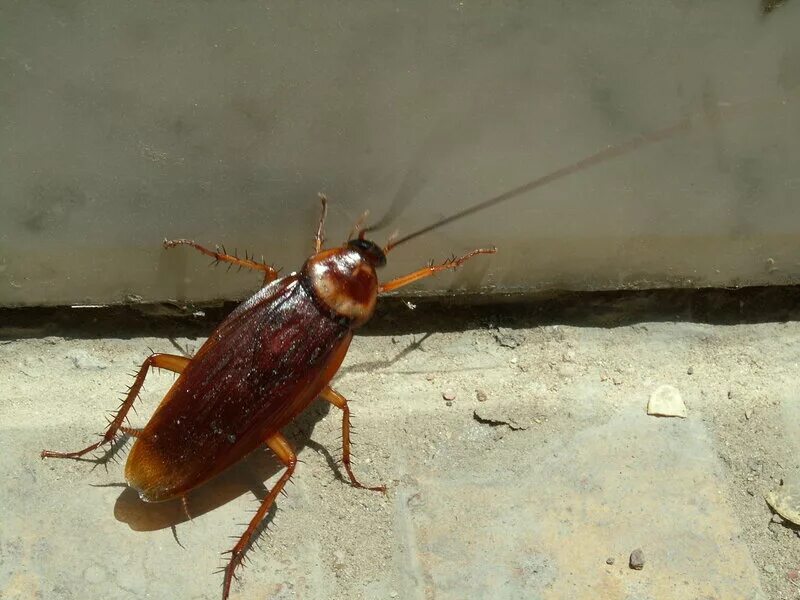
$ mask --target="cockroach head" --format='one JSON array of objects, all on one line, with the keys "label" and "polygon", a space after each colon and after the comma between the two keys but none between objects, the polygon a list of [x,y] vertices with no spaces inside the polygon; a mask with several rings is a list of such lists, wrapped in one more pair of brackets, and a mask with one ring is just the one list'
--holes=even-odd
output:
[{"label": "cockroach head", "polygon": [[358,237],[347,242],[348,247],[357,251],[374,267],[376,268],[385,266],[387,261],[384,251],[376,244],[369,240]]}]

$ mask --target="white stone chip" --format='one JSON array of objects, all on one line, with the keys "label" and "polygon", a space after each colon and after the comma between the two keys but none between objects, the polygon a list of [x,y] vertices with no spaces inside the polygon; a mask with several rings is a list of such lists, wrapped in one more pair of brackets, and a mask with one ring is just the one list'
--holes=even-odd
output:
[{"label": "white stone chip", "polygon": [[680,393],[678,389],[670,385],[665,384],[658,387],[651,395],[648,404],[647,411],[648,415],[655,416],[687,418],[687,410]]},{"label": "white stone chip", "polygon": [[773,510],[782,517],[796,525],[800,525],[800,495],[795,488],[786,485],[770,492],[766,496],[766,501]]}]

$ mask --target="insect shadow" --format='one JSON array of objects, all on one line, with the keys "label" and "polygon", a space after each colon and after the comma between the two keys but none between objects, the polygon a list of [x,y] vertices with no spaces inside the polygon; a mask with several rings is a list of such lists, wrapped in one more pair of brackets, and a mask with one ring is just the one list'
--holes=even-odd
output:
[{"label": "insect shadow", "polygon": [[418,350],[423,350],[422,343],[433,334],[429,332],[423,334],[421,338],[414,337],[410,343],[391,358],[382,360],[361,362],[346,366],[340,369],[340,374],[356,373],[363,372],[374,372],[375,370],[388,368],[411,353]]},{"label": "insect shadow", "polygon": [[[126,523],[133,531],[150,531],[174,527],[191,519],[195,519],[224,505],[247,493],[252,493],[260,502],[267,495],[268,489],[264,483],[285,468],[265,449],[257,449],[237,464],[199,487],[188,494],[186,508],[179,499],[155,503],[142,501],[136,491],[126,485],[116,501],[113,514],[117,520]],[[330,404],[317,400],[292,424],[286,428],[286,434],[299,451],[307,446],[325,456],[337,479],[344,481],[337,462],[326,448],[311,439],[314,428],[329,412]],[[271,513],[267,523],[273,518]]]}]

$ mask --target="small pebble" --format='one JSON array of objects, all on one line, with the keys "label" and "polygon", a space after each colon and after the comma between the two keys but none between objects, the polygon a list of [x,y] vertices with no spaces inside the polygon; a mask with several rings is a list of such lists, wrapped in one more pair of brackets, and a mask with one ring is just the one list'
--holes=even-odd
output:
[{"label": "small pebble", "polygon": [[647,409],[647,414],[653,416],[672,417],[687,418],[687,410],[680,393],[678,389],[670,385],[661,385],[651,394]]},{"label": "small pebble", "polygon": [[456,399],[456,394],[454,390],[450,388],[446,388],[442,393],[442,396],[445,401],[451,402]]},{"label": "small pebble", "polygon": [[753,410],[747,409],[744,414],[746,420],[750,420],[752,416],[753,412],[751,411]]},{"label": "small pebble", "polygon": [[425,379],[430,382],[431,380],[432,382],[435,378],[435,376],[433,373],[429,373],[425,375]]},{"label": "small pebble", "polygon": [[770,521],[767,527],[768,531],[771,535],[775,536],[779,534],[782,528],[782,526],[776,523]]},{"label": "small pebble", "polygon": [[607,565],[613,565],[615,561],[616,560],[612,557],[608,557],[605,561]]},{"label": "small pebble", "polygon": [[783,521],[782,517],[779,514],[775,513],[777,514],[773,514],[771,520],[774,523],[782,523]]},{"label": "small pebble", "polygon": [[728,391],[727,394],[728,399],[732,399],[733,397],[733,393],[732,391]]},{"label": "small pebble", "polygon": [[772,574],[776,573],[776,568],[773,564],[768,564],[763,567],[764,572],[769,573],[767,574]]},{"label": "small pebble", "polygon": [[488,400],[488,397],[485,391],[481,389],[477,389],[479,390],[476,390],[476,396],[478,401],[480,402],[484,402]]},{"label": "small pebble", "polygon": [[687,373],[688,375],[692,375],[694,372],[694,370],[692,366],[690,366],[689,368],[688,366]]},{"label": "small pebble", "polygon": [[780,516],[783,520],[788,521],[796,525],[800,525],[800,491],[793,485],[784,486],[781,482],[778,488],[768,493],[765,498],[771,509]]},{"label": "small pebble", "polygon": [[641,548],[637,548],[631,553],[629,561],[629,565],[631,569],[638,570],[642,570],[645,564],[645,559],[643,551]]},{"label": "small pebble", "polygon": [[523,342],[521,335],[517,334],[514,330],[505,328],[499,327],[495,333],[494,337],[498,344],[501,346],[509,348],[516,348]]}]

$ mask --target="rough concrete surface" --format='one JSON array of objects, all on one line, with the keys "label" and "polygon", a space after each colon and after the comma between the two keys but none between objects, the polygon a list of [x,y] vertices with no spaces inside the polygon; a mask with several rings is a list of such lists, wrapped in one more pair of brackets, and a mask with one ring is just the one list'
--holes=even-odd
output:
[{"label": "rough concrete surface", "polygon": [[[775,600],[799,597],[800,540],[797,528],[770,513],[764,495],[797,478],[800,423],[796,386],[800,346],[800,322],[723,325],[685,322],[639,322],[613,327],[543,324],[520,308],[512,318],[488,309],[476,316],[420,318],[425,306],[402,313],[357,337],[334,386],[353,402],[356,471],[366,483],[386,482],[387,495],[354,489],[343,482],[338,466],[341,413],[317,404],[286,431],[303,461],[262,542],[233,588],[231,599],[462,599],[466,598],[659,600],[664,599]],[[124,451],[105,469],[86,462],[38,459],[41,448],[74,450],[91,442],[149,348],[166,353],[199,346],[203,338],[179,326],[119,338],[96,333],[39,337],[8,328],[0,349],[0,507],[0,595],[4,600],[105,598],[216,599],[220,594],[222,557],[280,468],[261,451],[190,497],[190,523],[179,504],[146,505],[121,484]],[[678,389],[689,411],[686,420],[646,416],[650,393],[665,383]],[[143,423],[173,378],[154,372],[132,424]],[[642,571],[629,568],[630,554],[641,547],[645,559]]]}]

